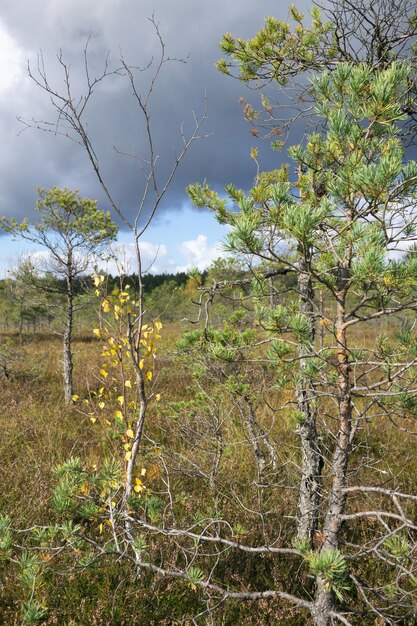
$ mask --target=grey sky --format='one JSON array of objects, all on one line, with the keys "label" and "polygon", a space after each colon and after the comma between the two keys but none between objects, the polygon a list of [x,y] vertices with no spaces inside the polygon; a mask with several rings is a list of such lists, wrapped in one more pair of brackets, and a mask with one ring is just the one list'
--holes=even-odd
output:
[{"label": "grey sky", "polygon": [[[255,172],[249,156],[249,149],[256,141],[249,133],[249,125],[243,121],[238,97],[249,94],[244,85],[219,73],[213,65],[220,55],[218,43],[225,31],[245,37],[255,34],[267,15],[287,16],[288,4],[270,0],[252,1],[212,0],[208,3],[192,0],[35,0],[15,0],[2,7],[0,18],[4,43],[3,70],[0,74],[0,129],[2,140],[0,159],[0,213],[21,218],[28,214],[36,199],[35,186],[48,187],[52,185],[78,187],[83,194],[102,199],[101,193],[82,150],[70,142],[31,130],[22,132],[15,116],[54,119],[47,96],[32,84],[25,71],[26,59],[35,65],[37,53],[41,48],[50,80],[60,80],[56,55],[61,47],[67,61],[71,62],[75,87],[80,89],[82,84],[82,51],[89,33],[92,67],[97,67],[109,49],[113,61],[117,63],[120,47],[127,62],[144,65],[156,50],[154,33],[147,19],[154,11],[170,56],[189,56],[188,63],[167,66],[159,82],[153,105],[154,128],[159,152],[164,158],[178,142],[178,130],[181,122],[191,123],[191,110],[202,111],[205,89],[208,97],[209,117],[204,130],[214,135],[194,146],[181,168],[163,206],[163,210],[179,209],[186,201],[184,187],[190,182],[204,179],[219,187],[229,182],[248,187]],[[127,84],[120,80],[112,80],[97,91],[88,115],[89,125],[113,193],[126,211],[132,210],[137,200],[141,182],[136,163],[114,153],[114,144],[123,151],[140,153],[141,131]],[[275,166],[278,158],[265,143],[262,147],[263,168]]]}]

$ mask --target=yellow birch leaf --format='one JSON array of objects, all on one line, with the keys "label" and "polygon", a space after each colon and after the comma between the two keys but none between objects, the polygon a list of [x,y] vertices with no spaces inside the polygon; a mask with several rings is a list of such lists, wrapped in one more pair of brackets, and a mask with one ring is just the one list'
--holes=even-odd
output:
[{"label": "yellow birch leaf", "polygon": [[78,399],[79,397],[77,394],[73,394],[75,395],[72,395],[72,399],[75,403]]},{"label": "yellow birch leaf", "polygon": [[128,461],[131,459],[132,453],[133,452],[130,451],[126,452],[125,456],[125,460]]},{"label": "yellow birch leaf", "polygon": [[134,433],[132,429],[128,429],[126,432],[126,436],[130,438],[134,438]]},{"label": "yellow birch leaf", "polygon": [[93,328],[93,334],[97,336],[99,339],[101,336],[101,332],[99,328],[95,328],[94,330]]},{"label": "yellow birch leaf", "polygon": [[144,365],[144,359],[141,359],[139,363],[139,368],[142,369],[143,369]]},{"label": "yellow birch leaf", "polygon": [[124,398],[123,396],[119,396],[118,395],[117,400],[122,407],[124,403]]},{"label": "yellow birch leaf", "polygon": [[123,415],[121,411],[120,410],[116,410],[118,411],[115,411],[114,416],[119,419],[123,419]]},{"label": "yellow birch leaf", "polygon": [[108,300],[104,300],[102,303],[102,305],[103,311],[107,313],[108,312],[111,310],[110,304],[109,304]]},{"label": "yellow birch leaf", "polygon": [[158,392],[155,397],[157,401],[159,401],[161,397],[161,396]]},{"label": "yellow birch leaf", "polygon": [[103,525],[104,524],[100,523],[99,528],[99,533],[102,534],[103,530]]},{"label": "yellow birch leaf", "polygon": [[126,380],[125,383],[125,387],[130,388],[132,388],[132,385],[130,380]]},{"label": "yellow birch leaf", "polygon": [[158,331],[162,329],[162,323],[160,321],[156,321],[155,323],[155,327]]},{"label": "yellow birch leaf", "polygon": [[101,409],[103,409],[105,406],[105,402],[101,401],[102,402],[98,403],[98,407]]},{"label": "yellow birch leaf", "polygon": [[125,451],[127,451],[131,449],[131,445],[130,443],[127,443],[123,444],[123,447]]},{"label": "yellow birch leaf", "polygon": [[101,368],[100,373],[105,379],[108,375],[108,374],[104,369],[102,369]]},{"label": "yellow birch leaf", "polygon": [[100,280],[98,276],[97,276],[95,277],[94,278],[94,284],[97,288],[100,284]]},{"label": "yellow birch leaf", "polygon": [[148,380],[152,380],[153,375],[151,370],[149,370],[146,374],[146,379]]},{"label": "yellow birch leaf", "polygon": [[142,468],[141,471],[141,476],[145,476],[146,474],[146,470],[147,472],[146,468]]},{"label": "yellow birch leaf", "polygon": [[97,418],[95,417],[91,417],[90,419],[93,424],[96,422]]}]

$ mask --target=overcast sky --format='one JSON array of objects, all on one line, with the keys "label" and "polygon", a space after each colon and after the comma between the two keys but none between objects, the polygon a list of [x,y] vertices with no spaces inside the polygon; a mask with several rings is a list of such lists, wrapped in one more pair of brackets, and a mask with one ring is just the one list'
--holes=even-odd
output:
[{"label": "overcast sky", "polygon": [[[180,141],[179,130],[183,121],[187,133],[192,126],[192,110],[198,115],[203,111],[205,91],[208,99],[208,119],[203,131],[212,136],[195,144],[182,164],[153,225],[146,235],[145,248],[151,259],[160,250],[152,271],[173,271],[197,264],[201,269],[219,254],[223,232],[210,214],[191,208],[184,190],[188,183],[205,180],[220,190],[228,181],[247,188],[253,179],[254,165],[249,156],[250,147],[257,142],[249,133],[251,127],[243,120],[239,96],[251,97],[244,85],[219,73],[214,65],[220,54],[218,44],[224,31],[243,37],[254,36],[268,14],[286,19],[289,3],[272,0],[212,0],[206,3],[194,0],[22,0],[2,3],[0,14],[0,130],[2,138],[0,156],[0,214],[19,218],[31,216],[36,200],[36,187],[64,186],[79,189],[82,194],[99,200],[101,209],[109,209],[82,148],[69,141],[30,129],[23,132],[17,116],[54,121],[54,113],[48,98],[29,78],[26,71],[27,61],[36,69],[37,55],[41,49],[48,77],[53,85],[62,88],[62,76],[56,56],[60,49],[71,67],[74,92],[81,95],[85,86],[82,63],[84,46],[90,34],[91,74],[98,72],[108,50],[111,64],[117,65],[121,50],[127,63],[145,66],[158,50],[154,31],[148,19],[154,12],[169,56],[188,57],[187,63],[171,63],[166,66],[157,84],[152,105],[153,130],[162,174]],[[143,130],[127,82],[116,76],[97,89],[87,114],[88,126],[113,196],[127,214],[134,212],[144,183],[136,160],[120,156],[115,150],[140,155],[143,144]],[[0,277],[26,248],[22,243],[12,243],[3,235],[0,239]],[[278,156],[269,149],[268,142],[259,142],[263,169],[279,166]],[[119,239],[129,245],[128,235],[122,232]]]}]

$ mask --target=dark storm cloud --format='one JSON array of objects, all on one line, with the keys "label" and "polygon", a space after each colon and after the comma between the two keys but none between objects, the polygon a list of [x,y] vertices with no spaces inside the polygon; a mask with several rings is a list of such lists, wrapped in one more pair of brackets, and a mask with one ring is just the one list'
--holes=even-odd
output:
[{"label": "dark storm cloud", "polygon": [[[188,57],[187,64],[168,64],[159,79],[153,101],[152,118],[161,174],[166,172],[174,149],[180,145],[179,129],[182,121],[188,131],[192,126],[192,110],[198,115],[203,111],[205,90],[208,98],[208,120],[202,131],[213,136],[195,144],[183,163],[163,204],[163,209],[180,208],[186,200],[184,188],[189,182],[206,180],[218,189],[229,182],[247,188],[255,173],[249,154],[250,147],[255,141],[242,117],[239,96],[248,94],[244,85],[219,73],[213,65],[220,55],[217,43],[224,32],[229,31],[238,36],[248,37],[256,33],[268,14],[286,19],[289,5],[271,0],[254,1],[216,0],[201,3],[196,0],[101,0],[17,0],[0,14],[1,24],[22,51],[20,59],[22,65],[27,56],[36,67],[36,53],[41,48],[51,83],[63,86],[56,55],[60,48],[72,68],[72,81],[77,94],[83,91],[82,51],[89,33],[91,67],[97,71],[107,51],[111,49],[111,61],[117,65],[120,47],[127,62],[144,66],[157,51],[155,34],[147,18],[155,12],[169,56]],[[78,146],[65,140],[31,130],[22,133],[15,116],[54,120],[49,99],[23,73],[11,88],[0,96],[0,125],[3,147],[0,157],[0,213],[23,218],[35,203],[35,186],[59,185],[79,188],[83,194],[104,200],[85,155]],[[127,83],[117,76],[98,87],[88,112],[88,126],[99,155],[105,176],[115,198],[127,213],[134,210],[141,192],[142,179],[136,161],[116,154],[114,146],[123,152],[142,154],[143,129]],[[270,151],[266,144],[262,147],[264,168],[277,166],[278,156]]]}]

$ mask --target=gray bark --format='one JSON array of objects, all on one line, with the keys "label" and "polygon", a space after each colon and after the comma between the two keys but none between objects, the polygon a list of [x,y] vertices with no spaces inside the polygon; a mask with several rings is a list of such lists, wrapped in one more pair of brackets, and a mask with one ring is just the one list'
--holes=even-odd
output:
[{"label": "gray bark", "polygon": [[[307,357],[309,348],[307,344],[300,344],[299,350],[300,360],[300,379],[296,391],[297,405],[302,417],[297,429],[301,446],[301,473],[298,510],[297,539],[302,540],[307,540],[312,544],[318,525],[319,512],[321,500],[322,474],[323,464],[319,438],[316,425],[317,412],[316,401],[316,393],[309,380],[304,374],[307,363]],[[314,340],[313,291],[310,277],[308,271],[308,263],[303,255],[300,260],[300,271],[298,275],[299,307],[300,312],[306,316],[310,325],[310,346]]]},{"label": "gray bark", "polygon": [[247,430],[247,435],[255,457],[257,469],[257,479],[258,483],[262,482],[262,478],[267,462],[263,451],[259,443],[258,437],[255,431],[254,417],[249,406],[248,409],[248,413],[247,415],[245,409],[239,402],[239,409]]},{"label": "gray bark", "polygon": [[[352,405],[350,371],[345,320],[345,304],[349,281],[349,273],[352,251],[351,246],[346,253],[346,261],[340,272],[340,289],[337,295],[337,309],[335,331],[337,346],[337,359],[339,396],[338,400],[339,410],[339,426],[332,461],[332,484],[323,529],[324,542],[321,549],[339,548],[340,534],[346,502],[347,473],[351,447],[352,419]],[[331,613],[334,603],[332,592],[324,586],[324,581],[317,579],[315,607],[313,613],[315,626],[331,626]]]},{"label": "gray bark", "polygon": [[67,271],[67,302],[66,319],[63,340],[63,365],[64,387],[64,393],[65,403],[69,406],[72,402],[72,397],[74,392],[73,387],[73,365],[72,342],[73,320],[73,313],[74,305],[73,301],[74,297],[73,286],[73,280],[72,259],[69,255]]},{"label": "gray bark", "polygon": [[333,609],[333,599],[330,591],[325,586],[323,580],[319,579],[317,582],[316,591],[316,601],[312,612],[313,622],[314,626],[331,626],[332,624],[331,614]]},{"label": "gray bark", "polygon": [[19,344],[22,345],[23,341],[23,305],[24,304],[20,303],[19,308]]}]

